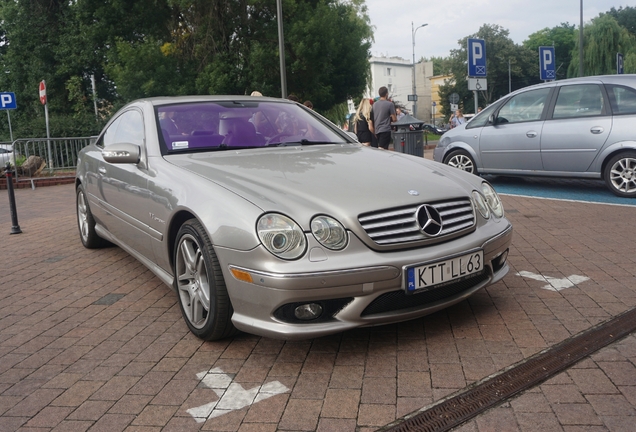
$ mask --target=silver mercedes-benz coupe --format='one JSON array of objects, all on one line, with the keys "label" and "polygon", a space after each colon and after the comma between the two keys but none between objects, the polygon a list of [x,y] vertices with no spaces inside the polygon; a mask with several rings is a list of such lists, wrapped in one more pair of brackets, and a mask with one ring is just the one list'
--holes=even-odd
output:
[{"label": "silver mercedes-benz coupe", "polygon": [[420,317],[459,302],[488,285],[500,280],[508,271],[507,257],[513,228],[504,215],[503,205],[492,187],[480,177],[419,157],[362,146],[326,119],[299,104],[275,98],[240,96],[159,97],[134,101],[115,114],[94,144],[83,149],[79,158],[76,177],[78,226],[82,243],[89,249],[113,243],[130,253],[176,291],[185,321],[194,335],[207,340],[229,337],[238,330],[274,338],[297,339],[317,337],[358,327],[393,323]]}]

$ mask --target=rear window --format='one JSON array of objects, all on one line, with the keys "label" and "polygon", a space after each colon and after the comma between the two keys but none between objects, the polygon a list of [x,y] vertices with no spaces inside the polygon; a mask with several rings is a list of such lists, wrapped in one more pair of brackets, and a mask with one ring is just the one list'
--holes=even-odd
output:
[{"label": "rear window", "polygon": [[610,99],[610,104],[614,115],[627,114],[636,114],[636,90],[628,87],[615,85],[606,85]]},{"label": "rear window", "polygon": [[602,115],[604,108],[604,99],[600,87],[595,84],[579,84],[564,86],[560,88],[553,115],[554,119],[570,118],[591,116]]}]

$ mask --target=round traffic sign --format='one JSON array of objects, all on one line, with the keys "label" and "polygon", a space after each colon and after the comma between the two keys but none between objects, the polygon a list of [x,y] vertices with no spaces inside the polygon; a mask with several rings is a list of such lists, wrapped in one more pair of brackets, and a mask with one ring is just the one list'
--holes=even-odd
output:
[{"label": "round traffic sign", "polygon": [[44,80],[39,83],[39,92],[40,100],[43,105],[47,103],[46,89],[46,85]]},{"label": "round traffic sign", "polygon": [[459,102],[460,98],[458,93],[452,93],[449,97],[449,102],[452,104],[456,104]]}]

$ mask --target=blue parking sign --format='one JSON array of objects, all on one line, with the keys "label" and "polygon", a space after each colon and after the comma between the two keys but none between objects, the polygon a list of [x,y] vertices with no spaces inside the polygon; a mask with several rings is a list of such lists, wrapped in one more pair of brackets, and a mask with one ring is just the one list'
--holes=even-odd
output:
[{"label": "blue parking sign", "polygon": [[619,53],[617,53],[617,74],[624,74],[624,73],[623,54]]},{"label": "blue parking sign", "polygon": [[15,109],[17,109],[17,103],[14,92],[0,92],[0,110]]},{"label": "blue parking sign", "polygon": [[486,62],[486,52],[485,41],[482,39],[473,39],[469,38],[467,43],[468,59],[468,77],[487,77]]},{"label": "blue parking sign", "polygon": [[539,46],[540,72],[540,79],[545,81],[550,80],[556,80],[555,55],[555,51],[554,47],[548,46]]}]

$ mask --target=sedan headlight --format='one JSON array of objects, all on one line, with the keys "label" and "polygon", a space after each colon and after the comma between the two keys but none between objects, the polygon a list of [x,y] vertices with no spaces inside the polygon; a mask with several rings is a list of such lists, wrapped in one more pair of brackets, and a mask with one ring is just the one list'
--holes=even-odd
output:
[{"label": "sedan headlight", "polygon": [[490,209],[495,217],[500,218],[504,216],[504,208],[502,203],[500,199],[494,189],[487,183],[485,181],[482,185],[482,191],[484,195],[486,201]]},{"label": "sedan headlight", "polygon": [[278,257],[291,260],[296,259],[303,255],[306,249],[306,240],[305,235],[299,226],[292,219],[280,214],[270,213],[261,216],[257,223],[257,233],[262,243],[268,251]]},{"label": "sedan headlight", "polygon": [[328,216],[321,215],[314,218],[311,223],[311,229],[312,233],[318,242],[325,247],[332,250],[341,250],[346,246],[348,238],[347,233],[343,226],[335,219]]},{"label": "sedan headlight", "polygon": [[489,219],[490,215],[490,210],[482,194],[477,191],[473,191],[472,196],[475,206],[484,219]]}]

